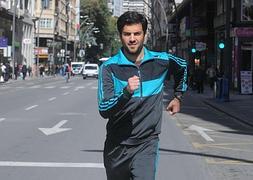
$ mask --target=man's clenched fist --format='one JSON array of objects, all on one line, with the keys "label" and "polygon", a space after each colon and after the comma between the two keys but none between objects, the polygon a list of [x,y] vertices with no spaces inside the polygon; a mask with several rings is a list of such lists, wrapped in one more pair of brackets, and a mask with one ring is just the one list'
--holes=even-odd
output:
[{"label": "man's clenched fist", "polygon": [[139,88],[140,82],[140,78],[137,76],[135,75],[131,77],[128,79],[127,91],[128,89],[129,93],[133,94],[135,90]]}]

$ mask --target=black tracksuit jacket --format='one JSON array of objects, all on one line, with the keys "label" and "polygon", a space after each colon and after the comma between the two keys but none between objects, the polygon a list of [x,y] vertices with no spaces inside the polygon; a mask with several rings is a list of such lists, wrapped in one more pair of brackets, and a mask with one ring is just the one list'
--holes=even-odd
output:
[{"label": "black tracksuit jacket", "polygon": [[[164,52],[155,52],[144,48],[144,57],[139,66],[137,66],[132,62],[126,58],[121,50],[114,56],[105,62],[100,66],[98,88],[98,101],[99,111],[102,117],[108,119],[107,128],[107,139],[120,144],[135,145],[149,140],[154,137],[157,137],[161,130],[161,126],[163,107],[163,91],[164,81],[169,70],[172,70],[174,75],[175,83],[174,87],[175,93],[184,93],[187,88],[187,63],[185,60]],[[129,94],[126,88],[128,79],[136,74],[140,79],[140,86],[133,94]]]}]

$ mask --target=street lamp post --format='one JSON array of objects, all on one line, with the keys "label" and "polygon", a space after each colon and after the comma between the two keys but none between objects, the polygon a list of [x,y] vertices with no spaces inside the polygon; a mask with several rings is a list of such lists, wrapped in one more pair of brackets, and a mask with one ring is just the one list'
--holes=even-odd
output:
[{"label": "street lamp post", "polygon": [[[175,0],[172,0],[174,2],[172,2],[174,6],[175,10],[176,20],[176,40],[175,38],[176,43],[175,41],[176,47],[176,53],[174,54],[178,55],[178,50],[177,43],[178,39],[179,27],[178,12]],[[170,0],[168,0],[170,1],[172,1]],[[192,12],[192,9],[191,10]]]},{"label": "street lamp post", "polygon": [[[82,26],[86,23],[88,23],[86,22],[90,19],[89,18],[88,16],[83,16],[79,18],[84,18],[83,22],[79,25],[78,30],[79,40],[80,42],[80,30]],[[76,61],[76,40],[77,36],[76,38],[77,34],[76,32],[75,36],[74,45],[74,61]]]},{"label": "street lamp post", "polygon": [[15,71],[15,37],[16,21],[16,12],[17,0],[14,0],[13,7],[13,20],[12,24],[13,22],[12,27],[12,61],[13,65],[12,70],[14,75]]},{"label": "street lamp post", "polygon": [[67,49],[68,44],[69,30],[69,8],[70,10],[69,5],[69,0],[67,0],[66,7],[66,13],[67,17],[66,24],[66,33],[65,48],[65,62],[63,63],[67,63],[68,47]]},{"label": "street lamp post", "polygon": [[36,56],[37,54],[36,61],[36,69],[37,73],[36,73],[38,78],[39,74],[39,53],[40,41],[39,43],[40,39],[40,22],[41,18],[44,8],[43,6],[41,9],[40,15],[37,22],[38,22],[37,27],[37,52]]}]

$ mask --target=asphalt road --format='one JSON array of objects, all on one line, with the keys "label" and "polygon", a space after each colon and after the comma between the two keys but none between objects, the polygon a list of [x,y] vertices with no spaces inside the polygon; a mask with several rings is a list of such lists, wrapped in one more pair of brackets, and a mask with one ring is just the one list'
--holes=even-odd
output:
[{"label": "asphalt road", "polygon": [[[107,180],[104,172],[102,155],[105,132],[106,121],[99,116],[97,109],[97,80],[92,78],[84,80],[80,77],[74,77],[67,84],[62,77],[12,82],[0,86],[0,179],[9,180],[78,180],[82,179],[89,180]],[[173,117],[164,112],[161,138],[160,143],[160,154],[157,175],[157,180],[200,180],[253,179],[252,168],[253,150],[252,130],[202,103],[194,93],[189,92],[185,98],[181,113]],[[165,94],[164,104],[168,103],[169,96]]]}]

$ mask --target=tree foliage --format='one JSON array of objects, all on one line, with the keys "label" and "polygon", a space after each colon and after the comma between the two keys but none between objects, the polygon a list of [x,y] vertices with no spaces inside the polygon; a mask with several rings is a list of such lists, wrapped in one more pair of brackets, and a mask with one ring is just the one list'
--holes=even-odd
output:
[{"label": "tree foliage", "polygon": [[[81,0],[80,3],[80,11],[82,15],[88,15],[91,21],[94,22],[94,26],[98,28],[100,32],[94,35],[97,39],[98,48],[90,48],[94,50],[91,52],[93,57],[94,55],[93,53],[99,53],[100,56],[105,56],[110,55],[112,48],[111,44],[112,44],[115,38],[116,30],[116,22],[115,18],[112,17],[111,14],[108,9],[106,0]],[[100,48],[103,47],[102,49]]]}]

